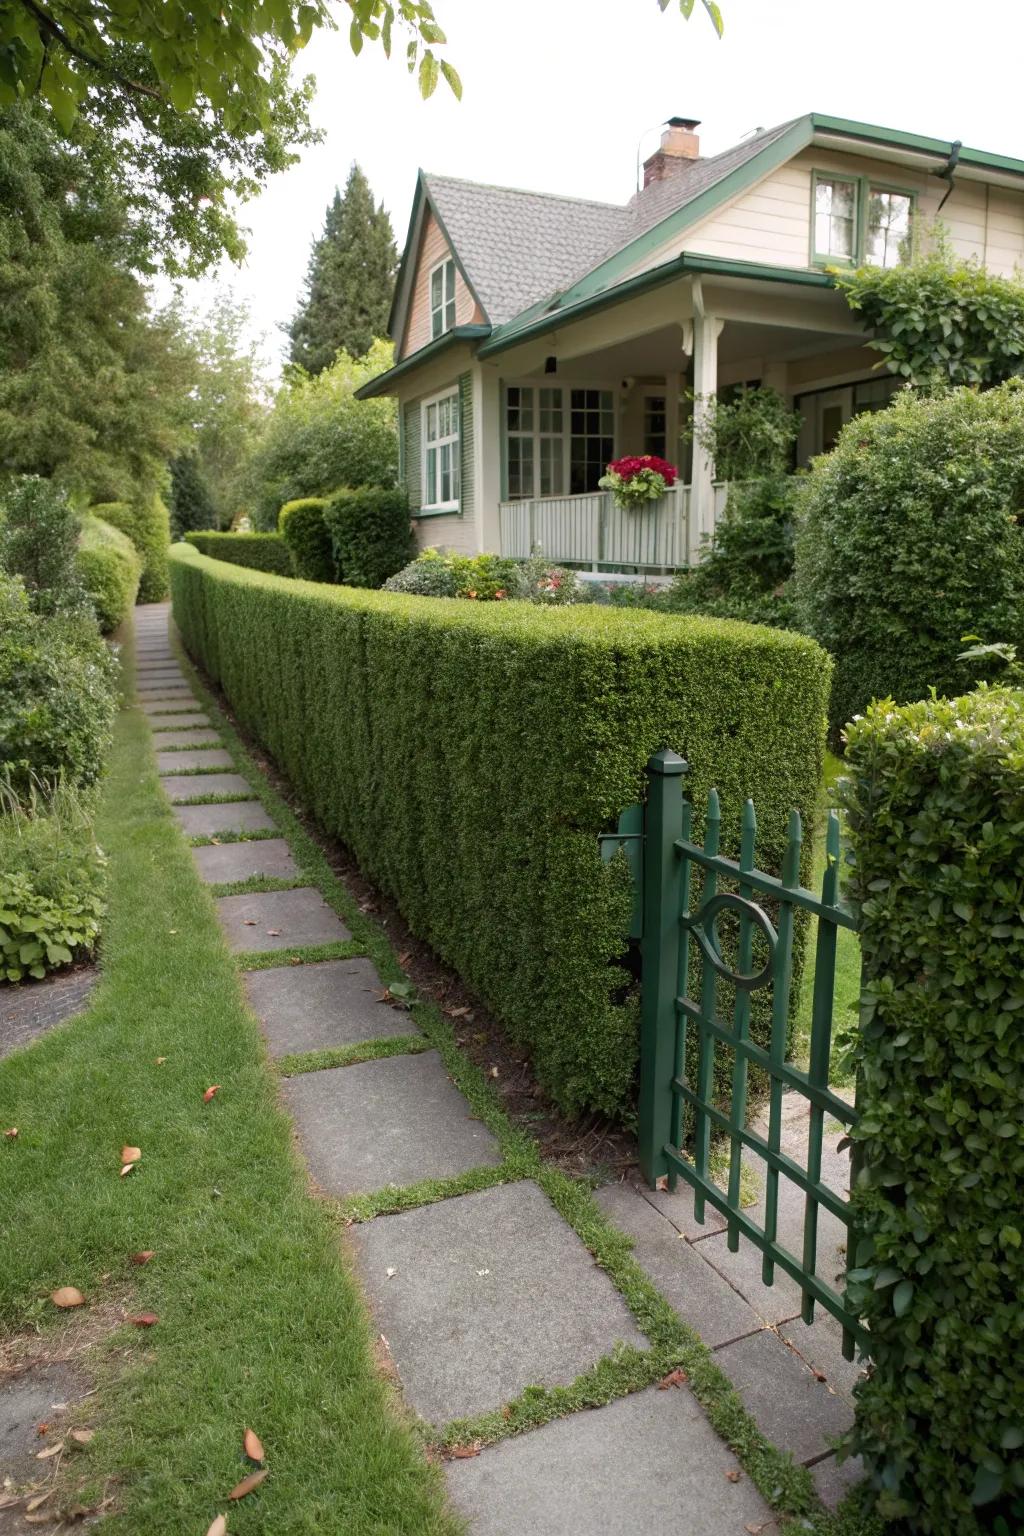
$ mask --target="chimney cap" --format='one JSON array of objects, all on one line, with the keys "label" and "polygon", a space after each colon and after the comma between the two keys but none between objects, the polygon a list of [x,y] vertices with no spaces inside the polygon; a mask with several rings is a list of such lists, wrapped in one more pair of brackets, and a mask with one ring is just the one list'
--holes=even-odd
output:
[{"label": "chimney cap", "polygon": [[701,120],[687,117],[674,116],[667,119],[667,126],[684,128],[690,130],[697,128],[701,125]]}]

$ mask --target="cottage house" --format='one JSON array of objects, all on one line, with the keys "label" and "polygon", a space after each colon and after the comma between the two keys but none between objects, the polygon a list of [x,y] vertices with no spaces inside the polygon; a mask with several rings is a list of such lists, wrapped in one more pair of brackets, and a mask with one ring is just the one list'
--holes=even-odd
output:
[{"label": "cottage house", "polygon": [[[708,456],[679,440],[691,394],[700,402],[733,386],[758,383],[777,388],[802,414],[799,462],[828,449],[853,414],[885,405],[894,386],[828,272],[830,267],[867,262],[889,266],[905,259],[912,229],[940,217],[955,254],[979,259],[993,272],[1011,275],[1024,260],[1024,161],[834,117],[811,114],[757,133],[718,155],[701,157],[696,119],[673,117],[643,169],[643,185],[625,206],[419,175],[391,318],[396,364],[360,393],[395,395],[399,404],[401,464],[421,545],[526,556],[538,545],[549,558],[608,570],[669,569],[693,562],[725,499]],[[657,453],[681,465],[682,481],[648,511],[623,513],[597,484],[609,460],[624,453]]]}]

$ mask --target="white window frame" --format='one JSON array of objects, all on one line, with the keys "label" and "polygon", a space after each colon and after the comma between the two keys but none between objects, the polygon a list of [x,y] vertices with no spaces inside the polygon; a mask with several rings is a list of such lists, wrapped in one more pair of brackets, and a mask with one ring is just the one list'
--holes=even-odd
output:
[{"label": "white window frame", "polygon": [[[454,259],[448,255],[430,269],[428,281],[428,294],[430,306],[431,328],[431,339],[435,340],[454,328],[456,321],[456,271]],[[440,274],[440,301],[435,304],[434,291],[434,278]]]},{"label": "white window frame", "polygon": [[[596,493],[574,493],[570,491],[571,475],[571,398],[573,390],[597,391],[611,396],[613,413],[612,458],[618,454],[621,389],[618,384],[590,379],[544,376],[504,379],[502,393],[501,434],[502,451],[506,466],[503,476],[503,494],[507,491],[507,444],[511,436],[532,440],[532,467],[533,489],[530,493],[507,498],[511,500],[548,500]],[[533,389],[533,425],[529,432],[508,432],[508,389]],[[541,492],[541,442],[544,438],[561,443],[560,460],[562,491],[546,494]],[[561,394],[562,431],[560,437],[540,429],[540,393],[542,389],[558,390]]]},{"label": "white window frame", "polygon": [[[422,512],[459,512],[461,493],[461,415],[460,392],[456,383],[421,401],[422,481]],[[454,430],[431,439],[429,435],[430,411],[449,401],[454,402]],[[436,488],[439,497],[442,473],[439,468],[445,447],[450,451],[450,473],[454,496],[447,500],[433,499]],[[431,454],[437,455],[432,464]]]}]

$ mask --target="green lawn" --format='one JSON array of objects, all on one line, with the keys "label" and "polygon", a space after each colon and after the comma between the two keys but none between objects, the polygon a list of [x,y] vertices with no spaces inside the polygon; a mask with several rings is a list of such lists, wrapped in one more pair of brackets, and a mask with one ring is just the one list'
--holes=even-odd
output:
[{"label": "green lawn", "polygon": [[[122,1378],[88,1405],[97,1436],[73,1461],[86,1504],[115,1476],[116,1510],[103,1529],[126,1536],[203,1533],[247,1469],[240,1456],[243,1428],[254,1427],[265,1447],[270,1474],[261,1490],[231,1508],[230,1532],[311,1533],[343,1529],[347,1536],[454,1536],[459,1524],[444,1510],[443,1479],[393,1405],[390,1390],[375,1372],[368,1318],[342,1253],[336,1216],[308,1195],[257,1026],[244,1006],[236,969],[220,938],[209,894],[202,888],[158,786],[147,727],[141,716],[126,712],[119,721],[98,836],[111,859],[111,906],[105,933],[103,978],[87,1015],[0,1064],[0,1117],[20,1129],[17,1141],[1,1140],[0,1325],[8,1329],[64,1323],[46,1298],[54,1287],[74,1284],[92,1301],[127,1293],[129,1308],[155,1311],[160,1323],[144,1332],[119,1328],[105,1369]],[[125,1142],[142,1148],[142,1162],[129,1177],[119,1178],[119,1150]],[[144,1248],[156,1251],[148,1267],[132,1267],[128,1256]],[[216,1082],[220,1093],[205,1105],[202,1092]]]},{"label": "green lawn", "polygon": [[[833,1023],[833,1039],[831,1080],[834,1086],[850,1085],[853,1079],[845,1058],[843,1043],[856,1028],[860,990],[861,953],[858,936],[848,929],[839,929],[837,939]],[[804,971],[795,1034],[794,1055],[801,1063],[805,1062],[809,1046],[815,968],[815,947],[818,924],[813,919],[808,934],[807,963]],[[841,760],[827,752],[822,800],[822,814],[835,804],[835,784],[844,770]],[[816,839],[814,867],[811,884],[816,893],[820,893],[825,864],[824,830]]]}]

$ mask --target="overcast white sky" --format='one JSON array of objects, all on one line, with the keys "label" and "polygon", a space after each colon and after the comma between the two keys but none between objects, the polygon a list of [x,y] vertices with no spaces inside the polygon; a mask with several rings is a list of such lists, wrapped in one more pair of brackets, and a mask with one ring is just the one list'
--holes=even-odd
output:
[{"label": "overcast white sky", "polygon": [[1019,80],[1024,40],[1024,5],[1014,0],[721,0],[727,30],[719,42],[699,3],[686,23],[674,1],[663,15],[656,0],[435,0],[435,13],[449,35],[447,53],[464,78],[464,100],[457,104],[442,81],[433,100],[423,103],[397,49],[389,64],[371,44],[354,59],[345,31],[319,37],[299,56],[299,68],[318,79],[313,119],[326,138],[242,211],[250,232],[248,261],[186,288],[186,298],[203,305],[215,289],[228,287],[251,308],[255,331],[268,333],[264,349],[272,370],[280,365],[284,341],[276,328],[295,308],[313,239],[320,233],[326,204],[357,159],[390,214],[402,250],[417,168],[502,184],[624,202],[634,191],[638,140],[645,155],[657,144],[659,124],[671,114],[699,117],[703,152],[715,153],[758,126],[768,126],[812,110],[926,134],[1024,158],[1024,117]]}]

